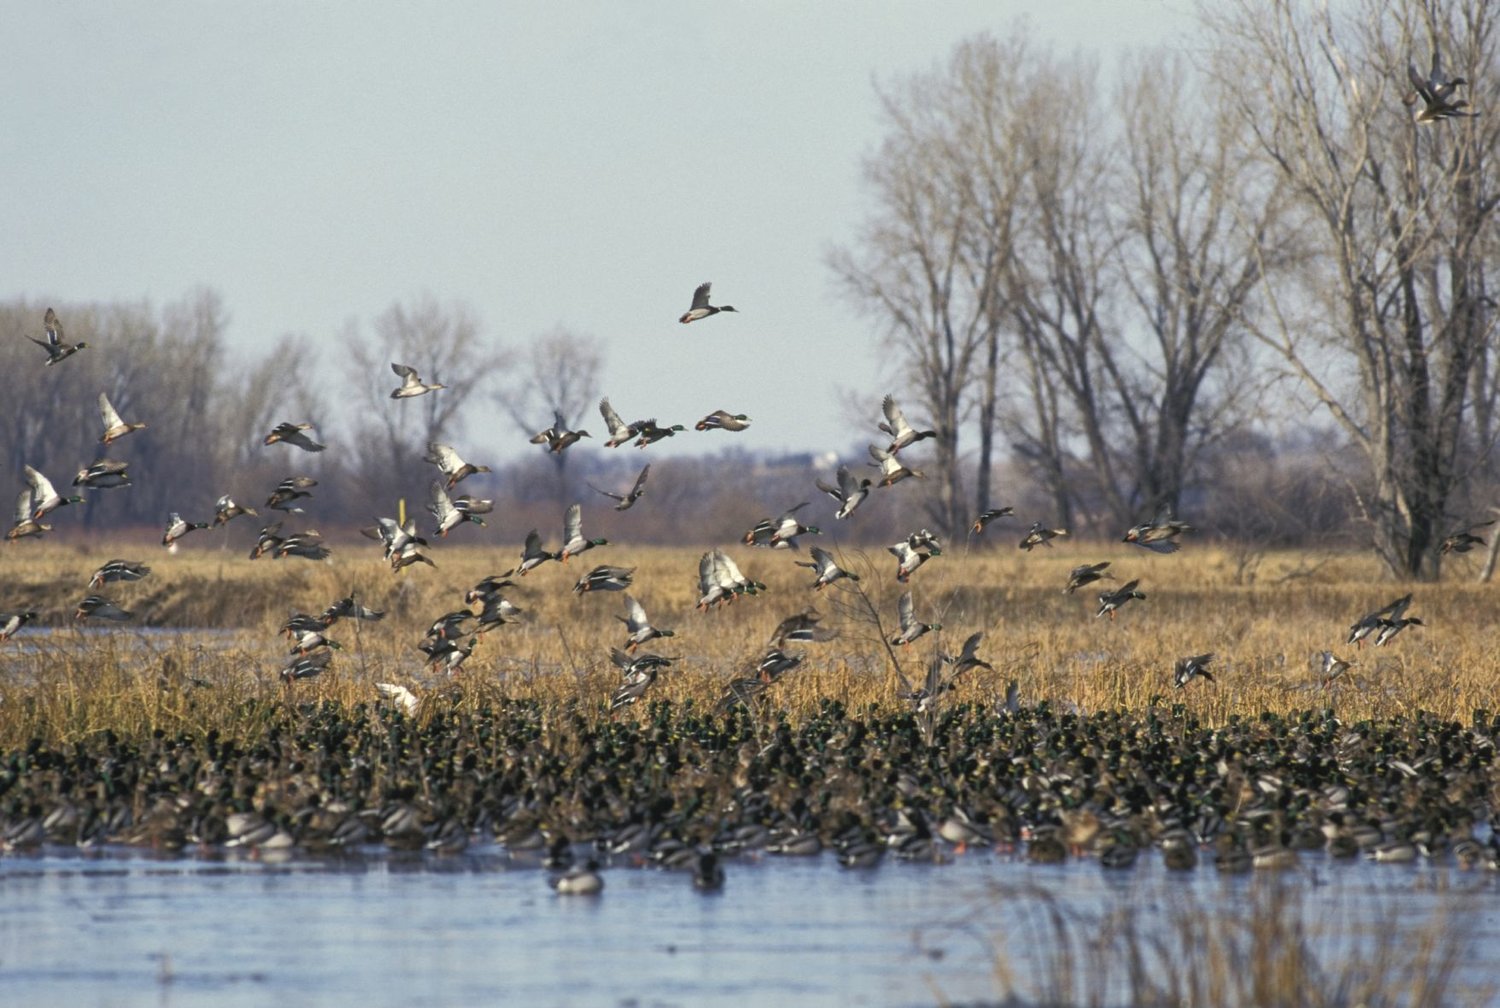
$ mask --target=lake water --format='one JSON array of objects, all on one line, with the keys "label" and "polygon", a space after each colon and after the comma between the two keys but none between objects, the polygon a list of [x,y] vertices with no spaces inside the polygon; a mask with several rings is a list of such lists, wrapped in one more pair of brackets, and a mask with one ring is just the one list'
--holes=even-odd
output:
[{"label": "lake water", "polygon": [[[452,857],[379,855],[341,860],[155,859],[132,852],[90,853],[48,848],[37,854],[0,856],[0,1004],[89,1006],[282,1005],[409,1006],[503,1004],[546,1006],[920,1005],[998,1003],[1006,990],[997,979],[996,956],[1022,992],[1033,991],[1038,951],[1050,945],[1049,907],[1075,919],[1074,938],[1085,946],[1095,937],[1088,922],[1129,907],[1143,933],[1199,913],[1232,912],[1275,881],[1267,873],[1225,878],[1206,865],[1189,874],[1168,873],[1153,854],[1129,870],[1107,871],[1091,860],[1044,868],[990,852],[964,854],[947,866],[886,862],[871,870],[842,870],[831,857],[730,859],[725,889],[709,895],[693,890],[689,875],[650,868],[608,867],[599,897],[557,896],[535,862],[514,862],[500,849]],[[1478,993],[1500,976],[1500,893],[1495,875],[1429,866],[1334,862],[1305,854],[1301,867],[1281,874],[1313,936],[1313,947],[1332,962],[1409,947],[1434,913],[1448,914],[1450,941],[1463,941],[1457,1005],[1500,1004],[1495,993]]]}]

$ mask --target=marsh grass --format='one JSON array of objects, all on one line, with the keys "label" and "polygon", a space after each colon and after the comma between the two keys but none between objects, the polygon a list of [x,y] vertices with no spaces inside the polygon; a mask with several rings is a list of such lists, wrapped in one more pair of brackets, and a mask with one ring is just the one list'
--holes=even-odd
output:
[{"label": "marsh grass", "polygon": [[[1344,719],[1397,716],[1419,709],[1459,720],[1492,705],[1498,664],[1491,588],[1470,583],[1415,585],[1412,609],[1429,624],[1408,629],[1389,646],[1355,653],[1342,644],[1351,621],[1410,589],[1378,581],[1375,561],[1352,555],[1265,555],[1251,580],[1237,552],[1193,545],[1169,557],[1111,544],[1078,543],[1033,553],[958,544],[917,571],[908,587],[895,583],[895,560],[879,550],[831,548],[862,580],[812,592],[812,575],[787,552],[732,548],[747,576],[766,582],[768,591],[707,613],[694,611],[698,551],[609,546],[529,574],[507,595],[527,612],[524,622],[483,635],[473,657],[451,682],[427,672],[415,645],[433,618],[462,606],[462,592],[481,578],[513,567],[515,554],[449,546],[433,551],[439,566],[391,574],[372,545],[343,543],[329,562],[247,560],[238,551],[185,549],[178,555],[113,545],[82,548],[29,543],[8,552],[1,609],[35,608],[43,619],[0,647],[0,746],[32,739],[68,741],[107,727],[120,732],[217,729],[240,734],[244,699],[327,699],[350,705],[375,699],[374,682],[402,683],[434,703],[476,704],[499,696],[604,705],[620,681],[607,650],[624,642],[620,593],[572,594],[573,581],[598,562],[636,567],[634,593],[657,624],[677,631],[647,648],[679,660],[653,685],[650,697],[711,707],[732,677],[749,674],[780,619],[814,604],[841,636],[829,643],[798,645],[806,662],[768,691],[770,703],[797,715],[832,697],[851,709],[892,704],[903,682],[920,683],[936,651],[956,651],[969,632],[986,631],[980,654],[997,669],[962,677],[953,700],[997,704],[1014,678],[1023,704],[1046,700],[1086,711],[1178,703],[1210,725],[1249,715],[1333,706]],[[331,633],[345,647],[322,677],[285,687],[277,676],[288,649],[276,629],[294,610],[316,613],[349,591],[388,614],[380,623],[340,622]],[[77,629],[70,616],[93,569],[111,556],[147,560],[154,574],[138,583],[103,590],[137,615],[131,623]],[[1114,622],[1096,617],[1098,585],[1068,596],[1061,590],[1071,566],[1110,559],[1117,583],[1139,576],[1148,599],[1128,603]],[[910,587],[922,618],[945,626],[909,648],[890,649],[881,639],[894,632],[896,599]],[[1171,688],[1174,659],[1214,651],[1216,682]],[[1329,690],[1320,686],[1315,655],[1326,647],[1360,663]]]},{"label": "marsh grass", "polygon": [[1469,945],[1461,921],[1474,910],[1462,898],[1415,921],[1392,897],[1388,906],[1358,909],[1329,903],[1317,889],[1275,875],[1257,878],[1232,898],[1207,904],[1185,893],[1163,906],[1145,906],[1129,901],[1111,901],[1111,911],[1082,911],[1047,889],[1034,885],[993,885],[990,899],[1008,922],[1004,932],[993,937],[994,972],[1004,1006],[1214,1006],[1218,1008],[1279,1008],[1290,1005],[1323,1008],[1399,1006],[1417,1008],[1487,1003],[1495,991],[1461,990],[1455,975]]}]

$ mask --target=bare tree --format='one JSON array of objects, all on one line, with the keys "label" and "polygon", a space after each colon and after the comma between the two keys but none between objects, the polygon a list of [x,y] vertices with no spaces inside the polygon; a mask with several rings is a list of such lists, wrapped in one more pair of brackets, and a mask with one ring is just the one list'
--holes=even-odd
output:
[{"label": "bare tree", "polygon": [[[1307,249],[1301,284],[1270,285],[1274,313],[1254,330],[1363,453],[1370,477],[1361,494],[1376,548],[1393,574],[1412,577],[1436,577],[1442,531],[1457,487],[1492,453],[1494,299],[1488,294],[1488,272],[1495,259],[1496,158],[1500,129],[1493,114],[1418,125],[1402,100],[1408,63],[1427,68],[1434,50],[1452,75],[1478,81],[1496,79],[1496,10],[1483,0],[1465,0],[1441,6],[1413,0],[1359,3],[1335,12],[1287,0],[1266,4],[1239,0],[1208,19],[1220,49],[1214,65],[1235,85],[1224,92],[1254,141],[1255,151],[1289,186]],[[1471,402],[1483,406],[1475,425]]]}]

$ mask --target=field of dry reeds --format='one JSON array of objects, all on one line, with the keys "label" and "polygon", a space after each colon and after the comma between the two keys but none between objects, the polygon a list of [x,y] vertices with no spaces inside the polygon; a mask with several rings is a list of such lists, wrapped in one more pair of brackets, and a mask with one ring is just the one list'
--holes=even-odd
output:
[{"label": "field of dry reeds", "polygon": [[[329,561],[247,559],[237,551],[189,548],[176,555],[135,545],[23,543],[8,548],[1,610],[34,609],[41,617],[0,647],[0,746],[35,738],[62,742],[96,730],[254,730],[237,722],[246,698],[330,699],[345,704],[373,701],[378,681],[464,702],[503,694],[605,707],[621,679],[607,652],[625,639],[619,592],[572,593],[576,578],[599,562],[635,567],[632,593],[672,636],[646,648],[678,660],[653,686],[647,698],[712,705],[732,678],[750,673],[780,619],[814,605],[838,638],[787,648],[807,655],[802,665],[768,690],[771,702],[795,714],[829,696],[854,708],[901,703],[897,693],[921,682],[935,652],[956,653],[970,632],[985,632],[978,654],[994,666],[959,679],[955,702],[999,703],[1014,679],[1021,703],[1047,702],[1093,710],[1179,702],[1210,725],[1241,715],[1332,706],[1346,720],[1423,710],[1457,720],[1492,705],[1498,667],[1491,587],[1466,581],[1405,586],[1379,580],[1377,563],[1366,555],[1251,554],[1193,544],[1165,557],[1124,545],[1070,542],[1025,554],[1006,542],[952,544],[900,586],[890,554],[825,544],[860,580],[811,591],[812,574],[789,552],[735,547],[728,552],[768,590],[709,612],[696,612],[698,550],[604,546],[566,563],[546,563],[505,594],[526,612],[523,622],[483,634],[471,660],[454,679],[428,671],[416,645],[434,618],[463,606],[463,592],[481,578],[513,567],[515,553],[447,545],[433,554],[439,565],[391,573],[373,544],[356,539],[338,545]],[[285,686],[278,675],[289,649],[278,628],[293,611],[316,613],[349,592],[387,615],[381,622],[340,622],[330,634],[344,646],[324,675]],[[125,623],[75,622],[72,613],[94,568],[114,556],[151,563],[150,577],[101,591],[135,614]],[[1408,614],[1423,618],[1384,647],[1346,648],[1349,624],[1410,590],[1415,594]],[[944,626],[908,648],[883,644],[895,631],[897,598],[909,587],[920,619]],[[1136,578],[1147,598],[1125,604],[1116,620],[1096,617],[1098,591]],[[1172,688],[1172,666],[1178,657],[1212,651],[1214,679]],[[1071,567],[1110,559],[1116,578],[1067,594],[1062,590]],[[1326,648],[1357,662],[1350,672],[1325,689],[1317,657]]]}]

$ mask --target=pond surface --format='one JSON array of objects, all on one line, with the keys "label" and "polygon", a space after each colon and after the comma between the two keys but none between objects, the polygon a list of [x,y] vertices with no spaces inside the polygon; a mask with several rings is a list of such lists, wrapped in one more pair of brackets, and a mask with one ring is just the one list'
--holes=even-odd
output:
[{"label": "pond surface", "polygon": [[[1043,868],[989,852],[964,854],[947,866],[886,862],[871,870],[842,870],[831,857],[731,859],[723,891],[707,895],[692,888],[689,875],[650,868],[608,867],[599,897],[557,896],[535,862],[514,861],[500,849],[454,857],[377,855],[339,860],[155,859],[131,852],[86,854],[48,847],[38,854],[0,856],[0,1004],[129,1006],[478,1005],[572,1006],[915,1005],[999,1003],[1009,990],[997,978],[996,960],[1022,993],[1036,991],[1039,950],[1051,942],[1049,909],[1060,910],[1085,946],[1100,917],[1130,907],[1143,934],[1201,914],[1235,912],[1276,881],[1269,875],[1221,877],[1207,864],[1188,874],[1170,874],[1153,855],[1127,871],[1105,871],[1092,859]],[[1319,954],[1332,961],[1375,957],[1413,945],[1437,914],[1448,940],[1462,943],[1455,1004],[1500,1004],[1500,888],[1495,875],[1419,865],[1337,863],[1309,854],[1298,868],[1280,874]],[[1111,1003],[1129,1003],[1118,983],[1111,983]]]}]

